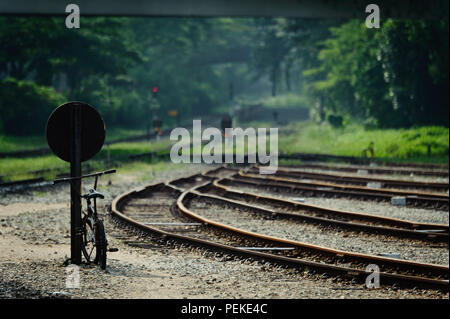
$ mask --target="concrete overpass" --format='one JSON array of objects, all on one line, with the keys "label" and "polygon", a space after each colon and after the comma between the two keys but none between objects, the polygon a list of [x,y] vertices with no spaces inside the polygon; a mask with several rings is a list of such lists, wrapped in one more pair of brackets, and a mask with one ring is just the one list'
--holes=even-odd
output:
[{"label": "concrete overpass", "polygon": [[146,0],[69,0],[65,1],[59,0],[0,0],[0,15],[66,15],[65,8],[68,4],[73,3],[79,5],[81,15],[122,16],[176,16],[199,17],[214,17],[218,16],[239,17],[254,16],[258,17],[275,16],[305,18],[359,18],[364,19],[368,15],[365,11],[367,4],[376,3],[380,8],[382,18],[394,17],[403,18],[448,18],[448,0]]}]

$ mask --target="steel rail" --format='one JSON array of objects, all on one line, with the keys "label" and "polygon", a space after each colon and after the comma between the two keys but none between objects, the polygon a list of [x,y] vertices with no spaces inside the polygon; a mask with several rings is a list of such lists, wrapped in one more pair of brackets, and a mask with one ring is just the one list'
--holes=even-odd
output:
[{"label": "steel rail", "polygon": [[277,210],[254,205],[255,204],[248,204],[244,202],[212,194],[200,192],[195,194],[200,197],[220,201],[226,204],[242,208],[268,216],[274,219],[277,218],[281,218],[304,221],[340,227],[347,229],[354,229],[368,233],[375,233],[391,235],[391,236],[404,237],[426,240],[432,240],[444,242],[448,242],[449,237],[447,233],[435,233],[431,231],[424,232],[413,230],[391,227],[386,226],[370,225],[362,223],[343,221],[329,218],[319,217],[297,213],[281,212]]},{"label": "steel rail", "polygon": [[[308,268],[317,270],[322,273],[330,273],[350,279],[355,279],[363,283],[369,273],[364,270],[312,261],[302,259],[283,256],[235,247],[228,245],[169,232],[147,225],[128,217],[120,211],[124,204],[130,201],[135,196],[141,196],[138,194],[151,191],[153,188],[168,184],[158,183],[124,193],[116,197],[113,201],[111,207],[111,213],[113,217],[133,228],[156,237],[163,240],[172,240],[203,248],[216,250],[247,258],[249,257],[257,260],[272,261],[280,264],[298,268]],[[385,285],[398,284],[407,287],[419,287],[436,289],[448,291],[448,280],[424,278],[409,275],[395,274],[380,272],[381,285]],[[179,189],[169,186],[175,191],[179,192]]]},{"label": "steel rail", "polygon": [[383,188],[393,188],[397,187],[408,188],[413,188],[432,189],[448,191],[449,187],[449,183],[426,182],[418,181],[410,181],[370,177],[345,176],[334,174],[314,172],[309,172],[278,167],[276,175],[303,178],[310,178],[318,180],[322,180],[357,185],[365,185],[371,182],[376,182],[381,184]]},{"label": "steel rail", "polygon": [[424,223],[416,222],[372,214],[370,214],[333,209],[315,205],[298,202],[293,200],[283,199],[271,196],[258,194],[249,192],[232,189],[220,183],[228,181],[232,181],[232,179],[226,178],[215,179],[213,184],[218,187],[229,192],[234,192],[238,194],[244,194],[257,199],[265,199],[277,203],[285,204],[294,208],[326,213],[340,215],[347,217],[358,219],[359,218],[374,222],[378,222],[410,229],[437,229],[449,231],[449,225],[441,224]]},{"label": "steel rail", "polygon": [[438,170],[430,169],[432,170],[404,169],[399,168],[397,169],[387,168],[367,166],[351,167],[353,166],[339,166],[319,164],[308,164],[305,163],[297,165],[291,166],[293,168],[310,168],[337,171],[349,172],[356,173],[360,170],[365,170],[369,174],[399,175],[409,175],[426,176],[445,177],[449,177],[449,173],[448,169],[444,170],[440,169]]},{"label": "steel rail", "polygon": [[[284,245],[295,247],[301,250],[307,250],[323,256],[333,256],[338,258],[342,258],[348,261],[350,260],[367,264],[380,264],[398,269],[402,269],[406,271],[412,271],[427,273],[434,273],[435,276],[448,277],[448,266],[432,264],[428,264],[385,257],[356,253],[314,245],[292,240],[270,236],[248,231],[214,221],[201,216],[188,209],[184,203],[201,194],[194,189],[187,190],[180,195],[177,200],[177,207],[182,213],[190,218],[211,226],[220,230],[226,231],[237,235],[264,241],[273,244],[277,246]],[[448,280],[422,277],[400,274],[383,272],[383,274],[388,274],[393,278],[398,278],[398,280],[402,280],[406,279],[415,283],[423,282],[423,280],[429,280],[435,284],[444,286],[448,288]]]},{"label": "steel rail", "polygon": [[[192,179],[202,179],[205,181],[212,181],[212,185],[216,188],[229,193],[239,196],[244,196],[250,199],[267,201],[271,203],[280,205],[298,210],[309,211],[322,214],[333,215],[339,218],[359,220],[390,226],[407,230],[411,230],[420,237],[426,235],[433,238],[436,233],[432,233],[433,230],[438,231],[445,231],[439,235],[444,235],[449,233],[449,225],[441,224],[423,223],[376,215],[332,209],[324,207],[309,204],[301,203],[291,200],[285,199],[232,189],[220,183],[233,182],[230,178],[225,177],[221,178],[216,178],[210,175],[213,171],[209,171],[206,173],[193,175],[193,176],[181,178],[167,182],[170,186],[174,186],[181,190],[185,190],[187,188],[176,186],[182,183],[192,184]],[[226,167],[225,169],[235,171]],[[224,169],[221,167],[215,170]],[[431,230],[427,233],[423,231]],[[197,183],[203,181],[198,180]]]},{"label": "steel rail", "polygon": [[346,186],[329,183],[302,182],[290,179],[268,176],[248,174],[241,171],[237,174],[229,178],[239,182],[246,182],[249,184],[258,185],[262,187],[284,188],[293,191],[309,192],[313,194],[326,194],[334,196],[339,195],[343,197],[348,197],[365,198],[377,200],[391,201],[392,196],[401,196],[405,197],[406,203],[414,205],[421,205],[425,207],[436,206],[447,209],[449,205],[449,200],[448,196],[420,196],[416,194],[405,192],[400,192],[384,191],[376,189],[365,188],[353,186]]},{"label": "steel rail", "polygon": [[310,153],[294,153],[288,154],[284,153],[280,153],[279,156],[280,159],[293,159],[307,161],[307,162],[314,161],[330,161],[328,160],[346,162],[354,165],[375,164],[378,166],[387,167],[391,167],[427,169],[439,169],[448,171],[450,165],[446,164],[433,163],[413,162],[390,162],[383,159],[374,157],[375,158],[359,157],[347,156],[326,154]]},{"label": "steel rail", "polygon": [[420,196],[429,198],[444,199],[448,200],[450,195],[446,195],[439,193],[424,192],[414,191],[408,191],[389,189],[378,189],[365,186],[342,185],[342,184],[324,182],[302,181],[290,178],[274,176],[270,175],[261,175],[257,173],[248,173],[241,170],[237,173],[241,176],[246,177],[258,178],[290,183],[307,186],[332,187],[337,189],[355,191],[360,191],[369,192],[377,194],[385,194],[395,196]]},{"label": "steel rail", "polygon": [[[449,267],[435,264],[429,264],[392,258],[358,253],[340,250],[296,241],[257,233],[241,229],[218,222],[208,219],[197,214],[188,209],[185,205],[186,198],[191,197],[207,197],[222,200],[224,199],[217,196],[203,194],[195,189],[203,187],[209,182],[206,183],[184,191],[177,199],[177,205],[187,216],[197,220],[205,224],[212,225],[227,230],[231,230],[236,233],[259,239],[295,246],[302,248],[306,248],[323,251],[341,257],[353,257],[372,262],[383,261],[381,262],[397,265],[405,265],[419,268],[424,267],[428,270],[435,270],[442,273],[440,274],[448,275]],[[236,203],[243,206],[252,207],[251,205],[234,201]],[[232,200],[226,200],[226,202],[232,203]]]},{"label": "steel rail", "polygon": [[[186,184],[193,184],[192,180],[197,179],[201,179],[209,181],[214,179],[215,178],[219,178],[221,177],[216,174],[220,174],[220,171],[231,171],[230,175],[234,174],[238,172],[238,169],[229,168],[229,167],[223,165],[216,168],[204,171],[204,172],[185,177],[178,178],[170,181],[167,181],[167,184],[171,186],[176,187],[179,189],[190,188],[188,187],[179,187],[179,185]],[[199,182],[200,181],[195,181],[194,184]]]},{"label": "steel rail", "polygon": [[[135,189],[117,196],[113,201],[111,207],[111,215],[126,225],[145,233],[166,241],[171,240],[188,244],[193,246],[216,250],[242,257],[265,261],[272,261],[287,266],[299,268],[310,268],[318,271],[322,273],[330,273],[347,278],[356,280],[363,282],[370,273],[363,270],[347,267],[333,265],[301,259],[283,256],[236,247],[206,240],[169,232],[158,228],[147,225],[128,217],[120,211],[124,201],[128,201],[130,196],[131,197],[143,191],[147,191],[164,184],[160,183],[151,185],[139,190]],[[407,287],[419,287],[443,290],[448,290],[448,281],[444,280],[440,280],[380,272],[381,283],[383,286],[387,284],[401,284]]]},{"label": "steel rail", "polygon": [[[409,235],[420,238],[425,237],[431,238],[440,237],[448,242],[449,230],[449,225],[437,224],[421,223],[376,215],[354,212],[332,209],[308,204],[300,203],[295,201],[268,196],[232,189],[221,184],[223,179],[213,180],[213,185],[218,189],[236,196],[251,200],[258,201],[269,202],[276,205],[280,205],[292,209],[313,212],[338,218],[344,218],[344,221],[328,218],[318,218],[317,221],[340,224],[362,229],[366,228],[382,232],[397,234]],[[296,213],[273,212],[277,215],[283,215],[302,218],[316,218],[312,216]],[[348,219],[375,223],[375,225],[370,225],[346,221]],[[433,231],[443,231],[443,233],[433,233]],[[424,231],[429,229],[429,232]]]}]

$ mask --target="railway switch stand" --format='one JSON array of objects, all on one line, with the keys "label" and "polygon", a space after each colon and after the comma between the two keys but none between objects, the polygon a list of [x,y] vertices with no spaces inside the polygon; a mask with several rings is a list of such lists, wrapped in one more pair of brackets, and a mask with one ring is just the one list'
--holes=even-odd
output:
[{"label": "railway switch stand", "polygon": [[221,126],[224,137],[225,135],[225,129],[228,128],[232,128],[232,120],[230,116],[228,115],[227,115],[223,117],[221,121]]},{"label": "railway switch stand", "polygon": [[158,137],[162,135],[161,125],[162,127],[162,120],[157,116],[153,118],[153,124],[154,130]]}]

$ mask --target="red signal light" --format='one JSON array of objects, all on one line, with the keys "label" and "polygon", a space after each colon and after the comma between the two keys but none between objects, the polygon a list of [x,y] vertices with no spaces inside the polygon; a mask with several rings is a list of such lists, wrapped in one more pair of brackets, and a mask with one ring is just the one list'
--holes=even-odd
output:
[{"label": "red signal light", "polygon": [[156,86],[154,87],[153,87],[152,91],[153,93],[157,93],[158,91],[158,87]]}]

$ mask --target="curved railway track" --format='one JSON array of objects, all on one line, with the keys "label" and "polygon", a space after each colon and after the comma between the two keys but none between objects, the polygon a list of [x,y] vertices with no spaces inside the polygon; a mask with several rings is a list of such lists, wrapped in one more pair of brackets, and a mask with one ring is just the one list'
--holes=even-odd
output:
[{"label": "curved railway track", "polygon": [[[113,218],[128,227],[152,236],[157,240],[169,241],[191,246],[199,246],[209,250],[226,252],[228,254],[274,262],[316,272],[324,273],[346,279],[364,282],[368,274],[365,267],[369,264],[376,264],[380,266],[380,278],[382,285],[397,285],[407,287],[421,287],[448,290],[448,266],[421,263],[391,258],[363,254],[328,248],[285,239],[268,236],[240,229],[208,219],[192,211],[189,206],[193,201],[206,195],[201,193],[202,189],[213,187],[226,191],[227,190],[219,187],[220,183],[211,184],[211,180],[217,178],[226,180],[227,176],[236,172],[230,170],[218,168],[207,173],[173,181],[165,184],[152,185],[120,195],[113,201],[111,211]],[[245,249],[250,245],[257,249]],[[446,225],[437,225],[441,227]]]},{"label": "curved railway track", "polygon": [[375,189],[367,187],[346,185],[331,183],[307,181],[302,181],[290,178],[281,177],[266,175],[251,174],[240,170],[237,174],[228,177],[229,180],[236,183],[243,183],[255,187],[259,187],[298,193],[303,193],[312,196],[322,195],[323,196],[356,198],[368,200],[385,201],[391,201],[392,197],[405,197],[406,205],[417,207],[421,207],[439,209],[449,209],[449,197],[446,195],[413,191],[405,191],[386,189]]},{"label": "curved railway track", "polygon": [[280,177],[276,174],[270,175],[259,175],[257,172],[250,169],[245,172],[241,170],[238,172],[239,176],[263,179],[283,182],[307,186],[330,187],[343,190],[350,191],[360,191],[372,193],[377,194],[384,194],[392,196],[414,196],[427,198],[434,199],[439,199],[448,200],[449,196],[446,194],[430,192],[424,192],[409,190],[402,190],[379,188],[373,188],[366,186],[362,186],[344,185],[336,183],[326,182],[317,182],[309,180],[302,180],[294,179],[291,177]]},{"label": "curved railway track", "polygon": [[334,155],[328,154],[296,153],[288,154],[284,153],[280,153],[278,157],[281,159],[300,160],[305,161],[328,161],[330,160],[350,163],[356,165],[367,165],[373,163],[373,164],[388,167],[399,167],[428,170],[432,169],[437,170],[448,170],[449,167],[448,164],[428,163],[406,162],[391,162],[376,158],[358,157]]},{"label": "curved railway track", "polygon": [[300,203],[295,201],[277,198],[233,189],[221,184],[222,179],[216,179],[212,185],[205,185],[206,192],[215,194],[217,199],[248,208],[263,214],[272,218],[281,218],[299,220],[313,223],[322,224],[371,233],[380,234],[385,234],[400,237],[447,242],[449,238],[449,226],[445,225],[424,223],[418,223],[392,218],[368,214],[325,208],[318,206]]},{"label": "curved railway track", "polygon": [[393,168],[378,167],[366,166],[354,167],[350,166],[334,165],[316,164],[305,163],[287,167],[294,168],[300,168],[317,169],[331,171],[336,171],[353,173],[357,173],[363,171],[368,174],[395,175],[414,175],[419,176],[442,177],[449,177],[449,173],[448,169],[438,168],[439,169],[431,168],[426,169],[408,168],[403,168],[399,167],[395,169]]},{"label": "curved railway track", "polygon": [[344,176],[340,175],[320,172],[308,172],[296,169],[278,168],[276,175],[283,177],[284,176],[293,178],[308,179],[327,181],[343,184],[357,185],[362,186],[368,186],[368,183],[379,183],[379,187],[385,188],[404,189],[417,189],[439,191],[444,192],[448,192],[449,188],[449,183],[428,182],[416,181],[410,181],[390,179],[383,178],[369,177]]}]

